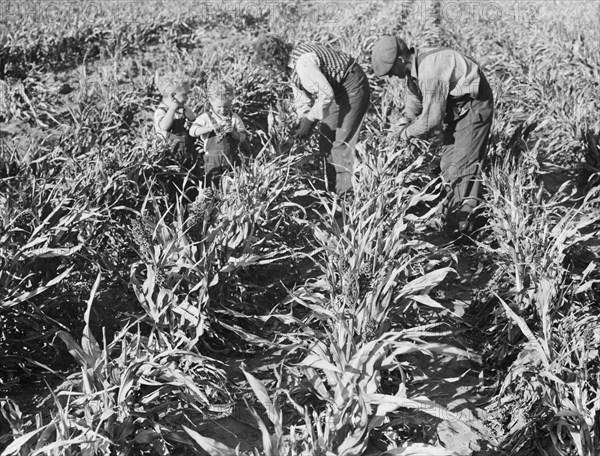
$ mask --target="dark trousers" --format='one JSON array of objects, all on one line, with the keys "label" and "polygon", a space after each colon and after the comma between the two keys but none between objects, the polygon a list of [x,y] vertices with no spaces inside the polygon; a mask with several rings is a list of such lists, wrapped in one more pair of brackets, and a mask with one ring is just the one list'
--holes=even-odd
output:
[{"label": "dark trousers", "polygon": [[449,99],[445,120],[446,126],[444,130],[442,152],[440,166],[443,180],[448,190],[448,196],[444,206],[442,215],[446,228],[450,230],[463,230],[467,227],[474,209],[480,202],[482,194],[481,173],[483,164],[487,155],[487,144],[492,124],[493,110],[493,96],[492,91],[484,75],[480,72],[480,82],[478,98],[456,103]]},{"label": "dark trousers", "polygon": [[223,138],[217,139],[216,135],[211,135],[206,141],[206,151],[204,157],[204,187],[220,187],[221,178],[224,173],[241,164],[240,155],[238,151],[239,147],[238,141],[233,140],[230,135],[225,135]]},{"label": "dark trousers", "polygon": [[361,126],[369,105],[369,85],[368,80],[362,69],[358,64],[354,64],[341,85],[334,89],[335,97],[321,123],[319,142],[319,151],[325,162],[325,169],[328,189],[341,195],[352,189],[352,180],[354,161],[354,152]]},{"label": "dark trousers", "polygon": [[222,175],[233,168],[234,166],[238,166],[240,162],[239,158],[234,160],[230,157],[223,155],[214,155],[206,154],[204,157],[204,187],[219,187]]}]

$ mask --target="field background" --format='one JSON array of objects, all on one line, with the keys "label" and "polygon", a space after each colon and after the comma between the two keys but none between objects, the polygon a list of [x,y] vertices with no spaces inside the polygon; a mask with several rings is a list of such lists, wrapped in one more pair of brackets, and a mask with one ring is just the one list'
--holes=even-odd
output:
[{"label": "field background", "polygon": [[[444,454],[598,455],[600,451],[600,275],[598,268],[600,217],[600,5],[594,1],[560,1],[160,2],[25,2],[2,2],[0,65],[0,444],[1,455],[237,454],[287,455]],[[450,46],[478,60],[493,88],[496,109],[485,179],[488,226],[472,245],[456,246],[426,224],[441,203],[437,138],[402,147],[387,139],[389,129],[403,111],[403,84],[372,77],[370,49],[380,34],[399,34],[412,46]],[[372,103],[360,138],[357,195],[353,202],[332,201],[321,189],[314,141],[295,143],[288,85],[253,62],[252,42],[263,32],[275,32],[291,42],[309,41],[336,46],[356,57],[371,79]],[[222,194],[200,192],[193,202],[185,199],[172,184],[194,183],[183,168],[166,155],[152,132],[152,113],[159,100],[155,75],[182,70],[194,81],[189,104],[198,114],[207,107],[204,89],[211,78],[229,78],[237,89],[235,108],[252,134],[252,154],[241,169],[224,179]],[[340,228],[335,203],[344,207],[345,222]]]}]

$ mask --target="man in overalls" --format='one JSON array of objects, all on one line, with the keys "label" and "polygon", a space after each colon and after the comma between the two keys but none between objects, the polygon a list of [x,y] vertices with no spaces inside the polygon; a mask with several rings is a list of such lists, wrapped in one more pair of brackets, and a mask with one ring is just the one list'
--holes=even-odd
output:
[{"label": "man in overalls", "polygon": [[402,39],[391,36],[383,36],[375,44],[372,51],[372,65],[376,76],[394,76],[406,79],[407,86],[404,118],[396,130],[399,139],[404,141],[425,136],[444,122],[442,154],[440,166],[443,180],[448,189],[447,200],[443,208],[442,217],[446,230],[456,236],[471,233],[474,227],[473,212],[480,202],[482,193],[481,176],[482,166],[487,154],[487,144],[493,118],[493,93],[478,64],[469,57],[448,48],[410,49]]}]

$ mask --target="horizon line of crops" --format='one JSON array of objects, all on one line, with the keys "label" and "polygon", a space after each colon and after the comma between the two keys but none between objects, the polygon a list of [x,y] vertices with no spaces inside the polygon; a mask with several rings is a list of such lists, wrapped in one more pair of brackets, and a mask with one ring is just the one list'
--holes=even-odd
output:
[{"label": "horizon line of crops", "polygon": [[[130,55],[144,52],[148,46],[161,45],[182,51],[195,49],[205,44],[206,36],[197,30],[209,31],[214,28],[218,30],[227,25],[237,32],[259,31],[278,27],[283,23],[286,28],[293,27],[299,21],[312,20],[329,24],[341,21],[342,12],[337,2],[324,2],[304,3],[300,1],[290,2],[249,3],[239,2],[180,2],[174,16],[170,4],[162,1],[145,2],[144,6],[138,2],[128,2],[121,5],[113,1],[103,0],[99,2],[84,2],[80,5],[72,3],[58,4],[50,2],[48,11],[39,5],[9,3],[5,5],[4,18],[6,28],[1,38],[2,44],[0,51],[0,78],[16,77],[23,78],[33,69],[63,70],[104,58]],[[63,27],[55,27],[59,22]]]}]

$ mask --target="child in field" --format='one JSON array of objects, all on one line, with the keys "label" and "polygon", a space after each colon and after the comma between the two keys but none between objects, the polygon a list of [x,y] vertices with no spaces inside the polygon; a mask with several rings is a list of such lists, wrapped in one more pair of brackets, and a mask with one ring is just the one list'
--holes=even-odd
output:
[{"label": "child in field", "polygon": [[163,97],[154,114],[154,126],[156,133],[166,141],[169,155],[168,159],[183,167],[189,172],[196,174],[198,155],[194,143],[194,139],[190,136],[186,124],[187,120],[191,122],[196,119],[196,115],[186,104],[190,90],[190,82],[185,76],[174,73],[169,73],[158,79],[157,84],[160,92]]},{"label": "child in field", "polygon": [[222,174],[241,163],[240,154],[240,146],[245,146],[248,135],[243,122],[239,116],[231,111],[231,107],[234,96],[234,90],[232,85],[225,81],[215,81],[208,86],[207,93],[210,106],[210,110],[200,115],[190,127],[190,135],[194,137],[201,137],[204,142],[204,182],[206,187],[219,185]]}]

